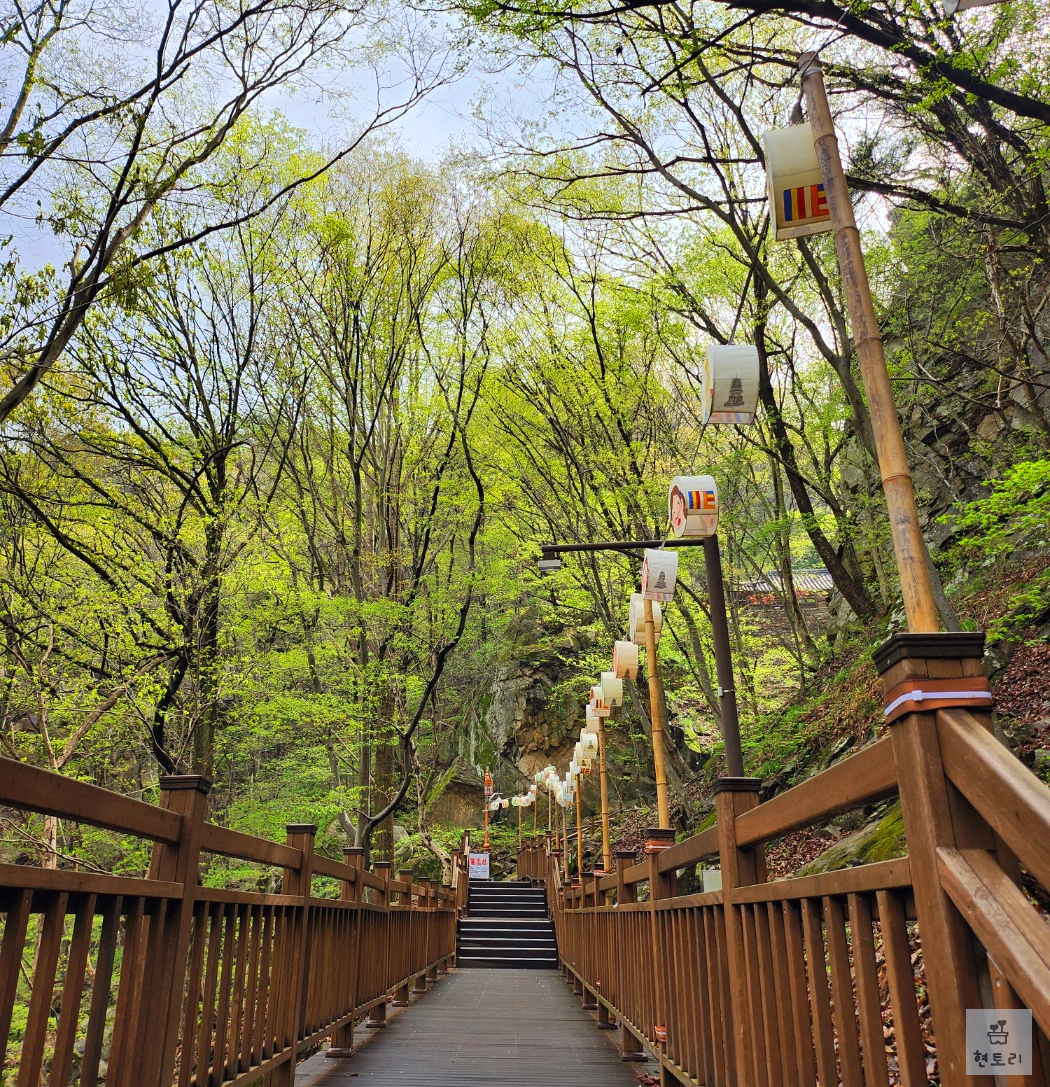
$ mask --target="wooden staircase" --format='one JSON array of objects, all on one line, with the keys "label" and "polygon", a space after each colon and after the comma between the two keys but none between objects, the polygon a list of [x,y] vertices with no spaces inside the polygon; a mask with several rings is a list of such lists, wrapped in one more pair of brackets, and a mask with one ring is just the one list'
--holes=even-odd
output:
[{"label": "wooden staircase", "polygon": [[553,924],[548,915],[546,893],[543,888],[534,888],[528,881],[508,882],[471,881],[468,894],[467,916],[459,920],[457,934],[457,964],[462,967],[483,966],[525,969],[554,969],[557,965],[557,948]]}]

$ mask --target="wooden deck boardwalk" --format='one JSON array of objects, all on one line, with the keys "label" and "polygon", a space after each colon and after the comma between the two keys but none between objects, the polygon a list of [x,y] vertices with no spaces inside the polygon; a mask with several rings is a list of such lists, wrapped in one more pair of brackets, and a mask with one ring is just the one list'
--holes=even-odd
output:
[{"label": "wooden deck boardwalk", "polygon": [[321,1054],[300,1066],[295,1087],[363,1087],[526,1087],[568,1083],[576,1087],[636,1087],[643,1064],[621,1063],[609,1032],[597,1030],[593,1016],[580,1008],[579,1000],[556,971],[475,968],[459,970],[444,978],[412,1007],[391,1018],[389,1026],[365,1044],[353,1058],[326,1061]]}]

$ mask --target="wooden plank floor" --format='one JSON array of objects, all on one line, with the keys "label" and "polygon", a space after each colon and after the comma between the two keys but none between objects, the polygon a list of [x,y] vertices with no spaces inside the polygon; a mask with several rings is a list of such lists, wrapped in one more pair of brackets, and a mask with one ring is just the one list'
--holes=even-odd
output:
[{"label": "wooden plank floor", "polygon": [[581,1010],[579,1001],[557,971],[469,968],[450,973],[412,1007],[391,1018],[390,1024],[351,1058],[326,1060],[321,1054],[299,1067],[295,1087],[395,1087],[540,1087],[569,1084],[573,1087],[638,1087],[638,1073],[647,1066],[620,1062],[613,1042],[620,1032],[597,1031],[592,1013]]}]

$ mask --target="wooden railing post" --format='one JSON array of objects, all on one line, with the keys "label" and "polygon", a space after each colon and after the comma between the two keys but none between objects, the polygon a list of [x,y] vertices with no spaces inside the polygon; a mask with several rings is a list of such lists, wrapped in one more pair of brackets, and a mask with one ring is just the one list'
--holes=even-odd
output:
[{"label": "wooden railing post", "polygon": [[635,902],[637,901],[637,890],[634,884],[629,885],[625,883],[624,876],[626,869],[634,864],[636,857],[635,850],[615,850],[614,855],[614,869],[617,880],[616,894],[617,904]]},{"label": "wooden railing post", "polygon": [[674,873],[661,873],[658,866],[660,854],[674,844],[675,837],[673,829],[651,828],[647,830],[647,839],[645,848],[648,871],[650,928],[651,934],[651,958],[655,1021],[653,1025],[653,1034],[656,1040],[661,1068],[661,1083],[665,1082],[668,1047],[668,1028],[671,997],[669,986],[667,955],[669,949],[665,946],[662,917],[656,907],[657,903],[674,895],[676,881]]},{"label": "wooden railing post", "polygon": [[301,897],[304,904],[293,908],[293,923],[289,950],[292,970],[288,977],[279,979],[279,983],[287,986],[288,999],[283,1005],[287,1017],[282,1033],[285,1044],[291,1048],[289,1059],[275,1070],[271,1079],[272,1087],[294,1087],[296,1057],[307,989],[305,982],[309,968],[310,934],[310,902],[314,846],[317,827],[311,824],[291,824],[286,827],[286,844],[301,851],[301,861],[298,868],[285,868],[283,873],[281,894],[286,896]]},{"label": "wooden railing post", "polygon": [[[362,915],[359,907],[354,916],[352,928],[352,940],[347,962],[347,1005],[349,1009],[355,1009],[359,992],[359,973],[362,938]],[[360,903],[362,899],[361,873],[363,869],[364,849],[356,847],[344,847],[344,863],[355,869],[356,877],[354,881],[343,881],[340,900]],[[333,1032],[330,1046],[325,1055],[329,1059],[349,1057],[354,1054],[353,1039],[355,1023],[352,1019],[347,1023]]]},{"label": "wooden railing post", "polygon": [[[966,1076],[965,1011],[985,1007],[980,981],[987,979],[987,960],[979,952],[968,927],[940,883],[937,852],[939,848],[995,848],[989,828],[945,777],[934,711],[906,713],[891,725],[902,811],[910,861],[913,889],[942,1084],[946,1087],[992,1080]],[[928,702],[939,681],[954,680],[982,680],[983,633],[953,633],[949,634],[897,634],[873,654],[890,704],[902,689],[927,687],[923,697]]]},{"label": "wooden railing post", "polygon": [[764,851],[761,847],[739,848],[737,844],[736,819],[759,804],[760,779],[724,777],[715,782],[715,798],[723,892],[723,904],[731,1001],[731,1028],[725,1035],[733,1047],[727,1055],[727,1067],[735,1072],[733,1081],[743,1087],[754,1087],[763,1081],[764,1069],[759,1075],[758,1064],[764,1064],[764,1057],[751,1042],[761,1037],[761,1030],[752,1031],[748,982],[741,916],[733,902],[733,893],[737,888],[766,882]]},{"label": "wooden railing post", "polygon": [[137,1083],[167,1087],[173,1080],[176,1048],[181,1024],[185,965],[192,931],[195,898],[198,882],[202,835],[207,816],[210,781],[198,775],[162,776],[160,783],[162,807],[178,813],[182,819],[179,842],[173,845],[157,843],[152,848],[149,879],[176,882],[182,885],[182,897],[176,909],[169,907],[161,936],[160,953],[155,963],[148,964],[143,990],[148,1010],[139,1019],[144,1039],[147,1034],[154,1042],[137,1046],[140,1062]]},{"label": "wooden railing post", "polygon": [[[382,973],[389,975],[388,965],[391,957],[392,925],[392,918],[390,914],[392,893],[390,887],[392,872],[392,863],[388,861],[378,861],[373,864],[373,873],[383,881],[382,887],[376,891],[377,904],[383,906],[385,911],[381,954],[384,958]],[[365,1026],[386,1025],[386,1001],[384,1000],[381,1007],[379,1003],[372,1009],[372,1017]],[[396,1007],[407,1006],[407,986],[401,986],[396,992],[391,1004]],[[399,1000],[403,990],[405,994],[404,1001]]]}]

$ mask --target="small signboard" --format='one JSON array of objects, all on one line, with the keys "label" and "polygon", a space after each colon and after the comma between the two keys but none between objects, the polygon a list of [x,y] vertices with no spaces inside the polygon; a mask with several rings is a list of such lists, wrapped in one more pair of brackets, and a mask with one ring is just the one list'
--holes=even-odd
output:
[{"label": "small signboard", "polygon": [[490,879],[489,853],[469,853],[469,879]]}]

